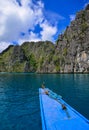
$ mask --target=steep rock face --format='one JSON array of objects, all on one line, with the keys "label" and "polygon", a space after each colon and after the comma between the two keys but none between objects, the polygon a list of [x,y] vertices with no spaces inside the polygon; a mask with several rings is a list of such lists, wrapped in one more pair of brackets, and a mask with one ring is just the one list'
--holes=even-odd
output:
[{"label": "steep rock face", "polygon": [[89,10],[88,5],[86,9],[86,10],[81,11],[77,13],[75,20],[71,22],[70,26],[66,28],[65,33],[60,36],[59,37],[57,41],[57,47],[56,45],[57,52],[55,53],[58,53],[60,58],[60,67],[61,65],[60,70],[62,72],[89,72]]},{"label": "steep rock face", "polygon": [[28,43],[30,42],[25,42],[22,46],[23,52],[24,50],[25,55],[27,58],[27,60],[26,65],[24,69],[27,73],[27,71],[33,72],[46,73],[56,72],[54,62],[52,60],[53,55],[55,51],[55,47],[53,43],[49,41],[44,41],[46,42],[41,41],[39,42],[35,42],[37,43],[32,42]]},{"label": "steep rock face", "polygon": [[20,46],[10,46],[4,51],[2,51],[4,52],[0,54],[0,71],[3,72],[3,71],[6,72],[23,72],[23,68],[26,58],[24,53],[23,52],[23,51]]},{"label": "steep rock face", "polygon": [[46,73],[50,73],[57,72],[56,70],[56,66],[53,60],[52,60],[54,56],[55,51],[55,47],[53,43],[48,41],[43,42],[41,41],[39,42],[26,42],[24,43],[20,46],[14,46],[10,47],[1,54],[0,55],[0,71],[3,72],[1,71],[12,72],[31,72]]},{"label": "steep rock face", "polygon": [[75,20],[71,22],[70,26],[67,27],[63,35],[62,33],[57,40],[56,44],[51,43],[53,42],[48,41],[30,42],[26,42],[24,43],[20,46],[10,46],[0,54],[0,72],[28,72],[47,73],[81,73],[79,72],[85,73],[89,73],[89,5],[87,5],[85,9],[77,13]]},{"label": "steep rock face", "polygon": [[88,3],[85,9],[85,10],[89,10],[89,5]]}]

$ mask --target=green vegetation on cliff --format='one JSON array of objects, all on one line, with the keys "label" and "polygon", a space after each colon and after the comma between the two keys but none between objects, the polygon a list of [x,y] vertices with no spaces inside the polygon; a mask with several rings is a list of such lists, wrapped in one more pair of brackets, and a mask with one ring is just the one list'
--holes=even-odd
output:
[{"label": "green vegetation on cliff", "polygon": [[84,73],[89,72],[89,4],[86,9],[81,11],[77,13],[75,20],[71,22],[70,26],[67,27],[64,33],[59,36],[55,44],[49,41],[29,42],[24,42],[21,46],[15,45],[17,46],[10,46],[0,54],[0,72],[28,72],[47,73],[60,73],[58,72],[65,73],[65,72],[68,73],[80,72]]}]

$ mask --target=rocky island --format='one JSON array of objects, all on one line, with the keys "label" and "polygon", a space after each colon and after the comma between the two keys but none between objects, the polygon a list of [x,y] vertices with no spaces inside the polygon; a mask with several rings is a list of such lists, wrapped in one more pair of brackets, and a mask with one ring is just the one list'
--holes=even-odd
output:
[{"label": "rocky island", "polygon": [[24,42],[21,46],[17,45],[15,46],[11,45],[5,50],[0,54],[0,72],[28,72],[47,73],[89,73],[89,3],[84,10],[82,10],[76,14],[76,16],[75,20],[71,22],[69,26],[68,26],[63,34],[59,35],[59,36],[55,44],[49,41],[29,42]]}]

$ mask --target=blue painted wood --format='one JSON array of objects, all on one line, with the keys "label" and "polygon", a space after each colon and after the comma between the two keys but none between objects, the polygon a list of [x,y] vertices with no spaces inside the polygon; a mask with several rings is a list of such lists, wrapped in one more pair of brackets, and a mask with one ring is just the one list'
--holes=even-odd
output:
[{"label": "blue painted wood", "polygon": [[[54,95],[52,98],[52,94],[53,92],[48,89],[46,90],[49,90],[49,94],[51,91],[51,97],[50,95],[46,95],[45,92],[46,89],[39,89],[39,91],[40,105],[41,111],[42,125],[42,129],[45,130],[89,130],[89,120],[88,120],[78,112],[70,106],[63,100],[62,101],[61,96],[56,96],[55,97],[57,97],[58,101],[54,98]],[[67,108],[67,110],[62,110],[62,108],[61,104],[65,104],[65,105]]]}]

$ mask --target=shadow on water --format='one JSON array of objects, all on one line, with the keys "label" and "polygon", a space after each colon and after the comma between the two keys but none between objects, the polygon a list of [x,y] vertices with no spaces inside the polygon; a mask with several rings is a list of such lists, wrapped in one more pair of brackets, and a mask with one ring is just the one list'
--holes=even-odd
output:
[{"label": "shadow on water", "polygon": [[89,78],[89,74],[44,74],[40,74],[12,73],[3,73],[5,74],[0,74],[0,130],[37,130],[41,130],[41,120],[40,113],[39,98],[38,89],[43,81],[45,82],[46,86],[62,96],[64,100],[81,113],[89,119],[89,84],[88,80]]}]

